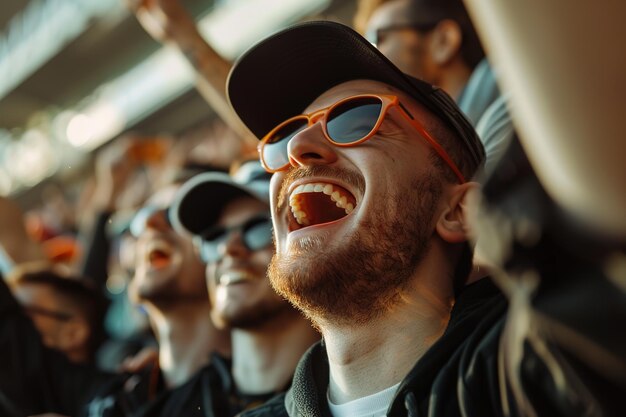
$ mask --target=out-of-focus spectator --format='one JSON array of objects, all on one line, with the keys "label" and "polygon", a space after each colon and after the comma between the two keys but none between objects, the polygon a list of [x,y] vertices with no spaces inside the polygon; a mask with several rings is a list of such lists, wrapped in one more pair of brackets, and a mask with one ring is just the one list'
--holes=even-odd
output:
[{"label": "out-of-focus spectator", "polygon": [[91,278],[103,289],[108,278],[107,264],[109,260],[111,241],[107,225],[111,223],[112,216],[118,212],[126,213],[128,218],[154,191],[155,183],[165,168],[165,159],[172,146],[170,139],[162,137],[150,137],[131,133],[118,138],[99,152],[95,160],[95,174],[81,198],[79,211],[85,213],[80,221],[84,244],[86,249],[80,268],[82,274]]},{"label": "out-of-focus spectator", "polygon": [[[191,411],[204,407],[203,396],[208,383],[220,372],[211,365],[211,352],[218,351],[225,355],[229,353],[230,338],[227,331],[218,331],[212,326],[203,265],[194,253],[190,237],[175,234],[165,216],[170,199],[178,187],[173,185],[153,196],[135,218],[132,227],[137,237],[137,265],[131,288],[133,299],[143,305],[149,317],[160,346],[158,364],[142,372],[118,375],[98,371],[96,367],[74,365],[53,350],[44,348],[36,331],[7,289],[4,283],[0,283],[0,347],[5,353],[6,366],[0,365],[0,391],[4,396],[0,402],[0,409],[18,410],[17,415],[51,412],[72,416],[145,415],[157,416],[190,415]],[[220,385],[208,384],[216,391],[210,394],[216,401],[224,397]],[[56,313],[70,312],[64,309]]]},{"label": "out-of-focus spectator", "polygon": [[274,251],[269,206],[269,176],[257,160],[240,164],[232,176],[214,172],[201,174],[186,182],[179,192],[171,211],[174,226],[194,235],[194,240],[206,267],[206,276],[212,307],[211,315],[214,323],[221,328],[231,328],[233,349],[232,366],[232,379],[224,385],[229,387],[230,415],[255,407],[287,388],[299,359],[306,350],[319,339],[319,335],[299,312],[273,290],[266,274],[269,263]]},{"label": "out-of-focus spectator", "polygon": [[357,8],[356,12],[354,16],[353,23],[354,28],[360,33],[364,35],[366,34],[368,24],[371,17],[378,7],[391,0],[359,0],[357,3]]},{"label": "out-of-focus spectator", "polygon": [[[366,35],[370,41],[405,73],[417,78],[426,80],[442,88],[459,101],[466,85],[472,73],[485,56],[481,43],[464,6],[461,0],[391,0],[376,8],[369,20]],[[482,94],[493,93],[484,90]]]},{"label": "out-of-focus spectator", "polygon": [[[482,45],[462,0],[393,0],[382,2],[375,0],[363,0],[361,19],[365,19],[365,11],[371,11],[366,30],[367,37],[388,58],[405,73],[440,87],[452,96],[477,129],[487,155],[485,171],[489,172],[504,152],[513,134],[513,127],[508,113],[506,99],[500,92],[493,72],[486,58]],[[379,4],[376,8],[370,7]]]},{"label": "out-of-focus spectator", "polygon": [[29,264],[17,266],[8,277],[10,286],[14,294],[39,331],[46,346],[60,350],[73,362],[93,362],[95,353],[105,337],[103,322],[108,302],[101,292],[90,284],[86,279],[65,274],[44,264]]}]

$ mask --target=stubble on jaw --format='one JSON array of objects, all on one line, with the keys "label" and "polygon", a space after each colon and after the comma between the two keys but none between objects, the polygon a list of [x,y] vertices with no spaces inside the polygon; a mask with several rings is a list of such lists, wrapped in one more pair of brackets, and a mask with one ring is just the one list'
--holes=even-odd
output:
[{"label": "stubble on jaw", "polygon": [[285,254],[274,254],[268,270],[270,280],[275,290],[302,311],[319,327],[329,322],[340,324],[359,325],[364,324],[384,314],[395,306],[412,278],[413,273],[428,249],[432,232],[432,220],[443,186],[436,176],[431,171],[415,181],[404,191],[387,197],[378,205],[376,210],[361,220],[357,231],[329,244],[323,235],[300,242]]}]

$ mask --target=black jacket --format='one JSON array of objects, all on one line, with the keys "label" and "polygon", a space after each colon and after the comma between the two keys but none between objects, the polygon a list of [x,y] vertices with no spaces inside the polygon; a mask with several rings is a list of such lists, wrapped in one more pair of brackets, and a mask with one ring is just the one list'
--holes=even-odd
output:
[{"label": "black jacket", "polygon": [[242,409],[233,409],[226,394],[231,383],[230,362],[213,353],[209,365],[204,366],[185,383],[173,390],[165,389],[162,377],[157,369],[150,369],[137,374],[120,376],[109,383],[102,385],[90,399],[82,412],[81,417],[159,417],[163,416],[216,417],[230,417]]},{"label": "black jacket", "polygon": [[229,397],[232,385],[229,369],[229,363],[217,357],[212,358],[211,364],[198,371],[188,382],[173,390],[166,390],[159,381],[160,375],[149,370],[138,374],[115,374],[98,371],[94,366],[72,364],[62,353],[44,347],[36,329],[13,297],[4,281],[0,281],[0,417],[22,417],[49,412],[75,417],[159,417],[191,416],[214,417],[230,416],[241,410],[237,404],[230,404]]},{"label": "black jacket", "polygon": [[[583,360],[549,342],[533,344],[525,341],[521,363],[514,376],[504,365],[506,357],[500,353],[502,343],[506,342],[511,332],[507,328],[507,302],[490,280],[484,279],[465,288],[458,298],[445,333],[425,354],[408,373],[402,382],[387,413],[389,417],[445,416],[498,417],[507,415],[516,416],[526,415],[523,406],[524,402],[515,396],[515,381],[519,381],[527,401],[539,416],[623,415],[623,408],[619,406],[626,392],[625,373],[612,382],[594,372]],[[562,322],[594,331],[593,338],[603,342],[616,357],[626,358],[626,332],[619,330],[619,323],[626,323],[626,297],[601,281],[588,280],[580,281],[600,285],[591,289],[580,288],[583,294],[590,294],[584,305],[600,300],[605,304],[598,316],[608,320],[616,313],[614,325],[591,325],[598,317],[583,323],[574,317],[589,317],[588,310],[577,304],[577,299],[582,301],[579,292],[573,290],[569,300],[561,293],[555,298],[548,295],[537,299],[537,309]],[[298,365],[291,389],[257,409],[241,414],[246,417],[280,416],[303,417],[331,417],[327,399],[329,373],[327,355],[322,342],[309,349]]]}]

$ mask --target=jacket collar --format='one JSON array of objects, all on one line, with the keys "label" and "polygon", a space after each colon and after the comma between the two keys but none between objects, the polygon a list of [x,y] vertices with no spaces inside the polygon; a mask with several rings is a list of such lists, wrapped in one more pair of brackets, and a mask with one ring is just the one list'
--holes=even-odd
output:
[{"label": "jacket collar", "polygon": [[[420,393],[417,397],[417,402],[423,404],[428,397],[432,383],[438,372],[454,352],[485,317],[485,313],[494,308],[492,300],[505,307],[502,295],[489,278],[485,278],[466,287],[459,295],[452,310],[450,320],[444,334],[424,355],[410,371],[402,382],[391,405],[388,415],[397,415],[404,407],[407,393]],[[329,368],[328,359],[323,341],[320,341],[311,347],[302,357],[296,369],[293,380],[293,385],[285,395],[285,407],[290,417],[332,417],[327,402],[327,391],[329,383]],[[494,313],[501,317],[503,308],[497,308]]]}]

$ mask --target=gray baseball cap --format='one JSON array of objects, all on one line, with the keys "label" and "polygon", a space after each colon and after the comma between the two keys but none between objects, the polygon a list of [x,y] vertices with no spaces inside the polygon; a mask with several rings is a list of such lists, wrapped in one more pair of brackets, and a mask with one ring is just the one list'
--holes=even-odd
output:
[{"label": "gray baseball cap", "polygon": [[243,164],[232,176],[222,172],[209,172],[197,175],[189,180],[179,189],[171,206],[169,215],[175,230],[195,235],[199,235],[214,225],[221,213],[224,206],[233,199],[243,196],[250,196],[269,205],[269,183],[271,175],[264,170],[258,161],[251,161]]}]

